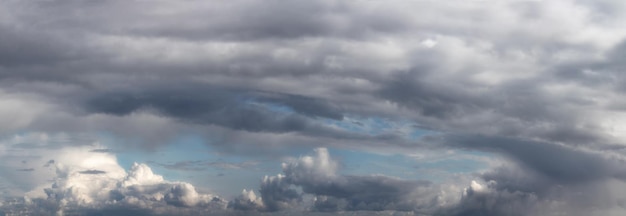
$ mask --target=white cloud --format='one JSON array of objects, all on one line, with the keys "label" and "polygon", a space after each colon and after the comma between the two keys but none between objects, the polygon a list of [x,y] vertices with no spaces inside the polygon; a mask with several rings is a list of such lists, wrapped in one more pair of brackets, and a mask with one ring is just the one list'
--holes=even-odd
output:
[{"label": "white cloud", "polygon": [[436,46],[438,42],[436,40],[430,39],[425,39],[427,40],[423,40],[421,43],[424,47],[428,48],[432,48]]},{"label": "white cloud", "polygon": [[163,176],[155,175],[150,168],[145,164],[134,164],[131,169],[131,171],[125,178],[121,183],[121,186],[126,187],[137,185],[156,184],[160,183],[164,181]]},{"label": "white cloud", "polygon": [[[46,152],[51,159],[47,165],[55,170],[52,183],[44,183],[27,194],[26,200],[35,199],[49,204],[35,203],[43,211],[54,212],[61,214],[82,209],[136,208],[158,212],[167,212],[180,207],[187,207],[211,210],[220,210],[226,208],[226,202],[217,196],[210,194],[198,193],[194,186],[185,182],[173,182],[165,180],[162,176],[155,174],[148,165],[135,163],[130,170],[126,171],[119,165],[115,156],[107,152],[92,152],[100,146],[81,146],[77,147],[67,147],[57,150],[47,150],[35,149],[39,153]],[[44,166],[45,158],[38,161],[40,166]],[[42,177],[45,173],[38,172],[35,176]],[[8,210],[17,206],[9,205]]]},{"label": "white cloud", "polygon": [[99,208],[104,208],[108,205],[122,203],[148,209],[165,204],[178,207],[210,206],[219,208],[223,208],[225,204],[223,200],[214,195],[208,194],[199,194],[196,190],[193,185],[185,182],[172,182],[164,180],[162,176],[154,174],[150,168],[145,164],[139,164],[135,163],[126,175],[125,171],[117,169],[112,170],[101,167],[104,173],[90,174],[82,174],[79,170],[86,168],[73,166],[72,169],[64,169],[67,165],[57,167],[59,175],[51,187],[45,189],[49,199],[54,199],[63,206],[75,206]]}]

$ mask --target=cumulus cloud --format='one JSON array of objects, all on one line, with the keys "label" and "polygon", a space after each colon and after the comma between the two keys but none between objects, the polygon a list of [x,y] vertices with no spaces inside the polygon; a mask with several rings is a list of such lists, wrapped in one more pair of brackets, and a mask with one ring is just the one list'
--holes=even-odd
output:
[{"label": "cumulus cloud", "polygon": [[617,200],[626,199],[623,195],[625,182],[618,178],[609,179],[603,178],[584,183],[565,181],[545,174],[528,166],[513,163],[475,176],[466,176],[455,182],[439,183],[417,180],[409,180],[383,175],[346,175],[340,173],[340,165],[325,148],[316,149],[313,155],[289,159],[282,165],[283,173],[273,176],[266,176],[261,180],[258,193],[253,190],[243,190],[241,194],[228,201],[215,195],[198,192],[193,185],[185,182],[171,182],[154,173],[148,165],[135,163],[127,172],[118,165],[114,156],[109,153],[93,152],[86,148],[64,149],[65,156],[50,164],[56,169],[53,182],[37,189],[46,193],[41,194],[33,193],[29,196],[4,202],[0,209],[9,214],[116,214],[165,215],[174,213],[187,215],[200,214],[263,214],[270,212],[289,214],[297,212],[306,213],[333,214],[337,212],[352,212],[356,214],[388,214],[449,215],[554,215],[587,215],[592,214],[619,215],[624,205]]},{"label": "cumulus cloud", "polygon": [[[359,212],[363,211],[408,213],[422,215],[592,215],[596,214],[609,215],[618,215],[623,213],[623,209],[621,189],[626,183],[617,176],[578,180],[551,176],[555,172],[549,172],[513,162],[507,165],[472,176],[465,176],[456,182],[436,183],[425,181],[405,180],[393,177],[380,175],[360,176],[339,174],[338,163],[331,158],[327,149],[316,149],[314,156],[305,156],[282,163],[283,174],[263,178],[259,192],[261,196],[257,197],[253,191],[244,190],[243,194],[229,202],[229,208],[242,211],[282,211],[305,208],[309,211],[333,213],[340,212]],[[565,170],[558,172],[569,172]]]},{"label": "cumulus cloud", "polygon": [[165,180],[162,176],[155,174],[148,165],[135,163],[127,172],[117,162],[116,157],[108,153],[92,152],[84,148],[66,149],[62,151],[63,156],[54,163],[56,173],[52,184],[39,186],[36,190],[41,190],[44,194],[34,191],[22,201],[18,201],[19,205],[9,203],[4,210],[14,213],[32,208],[36,212],[47,212],[44,214],[67,214],[91,212],[123,211],[127,210],[141,212],[148,214],[162,214],[180,211],[176,209],[185,208],[181,211],[194,211],[199,212],[217,211],[226,208],[226,202],[216,195],[199,193],[192,184],[184,182],[173,182]]},{"label": "cumulus cloud", "polygon": [[469,186],[464,190],[462,200],[458,207],[460,210],[452,215],[528,215],[531,213],[537,213],[529,209],[536,207],[538,200],[537,196],[532,193],[526,193],[518,191],[509,191],[505,190],[499,191],[493,188],[496,183],[498,182],[492,181],[482,184],[475,181],[472,181]]},{"label": "cumulus cloud", "polygon": [[261,197],[257,197],[257,196],[254,191],[255,190],[248,190],[244,189],[241,194],[228,203],[228,208],[229,208],[237,210],[250,211],[258,210],[262,210],[264,209],[264,205]]},{"label": "cumulus cloud", "polygon": [[230,207],[236,209],[250,209],[270,211],[275,211],[305,207],[303,200],[306,196],[313,196],[313,202],[309,207],[311,211],[325,212],[348,211],[390,211],[432,213],[439,209],[455,203],[456,195],[453,188],[444,188],[427,181],[414,181],[379,175],[364,176],[342,175],[338,172],[339,164],[331,158],[327,148],[317,148],[314,156],[305,156],[282,163],[283,173],[275,176],[265,176],[261,182],[260,192],[261,196],[259,201],[254,193],[245,191],[242,195],[231,202]]}]

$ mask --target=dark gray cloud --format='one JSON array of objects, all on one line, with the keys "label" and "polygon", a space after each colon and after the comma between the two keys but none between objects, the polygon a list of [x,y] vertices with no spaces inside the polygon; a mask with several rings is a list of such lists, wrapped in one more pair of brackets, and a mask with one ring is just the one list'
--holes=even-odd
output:
[{"label": "dark gray cloud", "polygon": [[115,151],[111,149],[95,149],[90,151],[91,152],[106,153],[110,153]]},{"label": "dark gray cloud", "polygon": [[105,93],[88,99],[85,106],[88,112],[113,114],[118,115],[127,115],[140,109],[153,109],[162,114],[180,119],[186,122],[205,124],[212,124],[245,131],[260,132],[266,131],[273,132],[285,132],[310,130],[319,133],[332,133],[328,130],[315,125],[302,116],[277,113],[252,105],[247,105],[245,101],[251,96],[244,92],[240,93],[214,88],[192,88],[188,87],[181,89],[158,89],[151,91],[134,93]]},{"label": "dark gray cloud", "polygon": [[276,211],[291,208],[298,205],[302,200],[302,194],[299,193],[284,176],[280,175],[275,176],[266,176],[262,181],[259,190],[263,202],[263,206],[256,206],[262,210],[272,211]]},{"label": "dark gray cloud", "polygon": [[413,203],[410,197],[415,194],[415,190],[421,187],[428,187],[431,182],[417,182],[395,179],[384,176],[346,176],[345,178],[332,182],[309,184],[300,184],[304,192],[314,194],[319,196],[313,208],[318,211],[335,211],[346,210],[350,211],[361,210],[379,211],[386,210],[413,211],[420,207]]},{"label": "dark gray cloud", "polygon": [[447,138],[447,142],[458,147],[486,151],[498,152],[510,157],[518,161],[523,165],[561,184],[573,184],[611,178],[623,178],[626,171],[623,167],[626,161],[621,157],[615,155],[612,157],[601,152],[579,149],[559,144],[536,141],[524,140],[499,137],[471,136],[453,136]]},{"label": "dark gray cloud", "polygon": [[85,170],[83,171],[79,171],[80,174],[97,175],[100,174],[105,174],[106,172],[107,171],[95,170]]},{"label": "dark gray cloud", "polygon": [[79,56],[72,56],[72,50],[63,46],[72,45],[69,43],[63,44],[53,43],[49,43],[48,39],[55,41],[59,41],[59,38],[55,38],[54,35],[41,35],[28,29],[22,29],[10,26],[0,25],[0,36],[5,39],[0,45],[0,50],[2,50],[0,54],[0,63],[3,67],[40,66],[69,60]]},{"label": "dark gray cloud", "polygon": [[318,117],[322,117],[339,120],[343,120],[343,115],[340,110],[331,106],[328,101],[321,100],[318,98],[313,98],[296,95],[278,95],[267,95],[267,97],[261,98],[260,97],[260,101],[266,101],[280,105],[289,107],[296,112],[301,113],[307,116]]},{"label": "dark gray cloud", "polygon": [[50,160],[43,165],[43,167],[50,167],[50,166],[55,164],[55,160],[51,160],[53,159]]},{"label": "dark gray cloud", "polygon": [[621,190],[617,188],[625,182],[608,179],[605,179],[591,183],[565,185],[556,183],[540,174],[522,167],[500,167],[482,175],[480,182],[474,181],[463,191],[462,197],[458,204],[449,208],[440,208],[437,215],[558,215],[562,214],[573,215],[586,215],[619,213],[623,211],[623,205],[621,201]]},{"label": "dark gray cloud", "polygon": [[447,209],[440,209],[441,215],[557,215],[561,212],[570,215],[586,215],[611,212],[623,212],[623,205],[618,201],[621,196],[608,191],[616,189],[624,184],[624,158],[619,154],[607,151],[597,151],[584,148],[534,140],[523,140],[514,138],[472,135],[457,135],[443,138],[441,144],[461,148],[498,153],[510,158],[515,165],[499,167],[480,175],[481,183],[473,182],[466,188],[458,205]]},{"label": "dark gray cloud", "polygon": [[[146,86],[139,90],[100,92],[95,95],[87,94],[82,101],[76,102],[83,108],[76,112],[89,115],[98,114],[104,114],[124,117],[134,114],[144,112],[173,119],[183,124],[188,124],[204,126],[215,126],[236,132],[262,133],[283,135],[287,133],[300,135],[306,138],[316,140],[324,139],[351,142],[387,142],[397,145],[406,145],[412,142],[400,135],[389,133],[383,133],[375,135],[360,133],[328,125],[324,121],[330,120],[341,121],[344,117],[339,108],[320,98],[282,93],[276,93],[207,85],[195,82],[175,83],[168,87],[157,85]],[[210,134],[210,137],[223,136],[223,132],[216,134]],[[261,142],[258,138],[252,142]]]},{"label": "dark gray cloud", "polygon": [[474,113],[482,111],[484,108],[489,106],[488,102],[494,98],[485,98],[480,95],[474,94],[466,89],[454,89],[458,86],[445,86],[448,84],[434,83],[428,83],[419,79],[434,70],[433,69],[426,71],[413,71],[401,74],[387,83],[384,84],[379,93],[380,97],[394,102],[400,105],[420,112],[420,114],[426,117],[431,117],[439,119],[447,119],[462,116],[468,113]]}]

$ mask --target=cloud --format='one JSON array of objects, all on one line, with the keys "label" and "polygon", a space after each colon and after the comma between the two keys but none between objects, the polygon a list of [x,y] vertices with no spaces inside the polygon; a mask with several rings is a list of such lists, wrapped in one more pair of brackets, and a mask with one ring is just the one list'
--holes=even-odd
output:
[{"label": "cloud", "polygon": [[501,191],[497,191],[492,188],[495,181],[488,182],[487,185],[483,185],[473,180],[468,188],[465,189],[462,200],[459,206],[460,210],[452,215],[500,215],[504,214],[511,215],[528,215],[533,211],[528,208],[534,208],[538,201],[538,199],[536,195],[532,193],[525,193],[518,191],[509,192],[505,190]]},{"label": "cloud", "polygon": [[[227,131],[233,135],[218,138],[251,148],[255,142],[271,136],[275,145],[285,147],[296,140],[340,146],[356,148],[353,144],[413,146],[412,141],[400,138],[365,136],[327,127],[325,119],[341,120],[347,117],[379,117],[394,120],[408,120],[435,130],[523,137],[578,144],[591,143],[603,145],[615,142],[606,122],[598,122],[605,109],[596,96],[615,89],[598,90],[589,80],[613,80],[610,68],[618,67],[619,45],[624,33],[611,27],[609,20],[620,13],[603,13],[610,3],[590,3],[586,1],[559,1],[555,2],[515,1],[476,7],[476,3],[450,4],[426,4],[422,2],[343,2],[327,1],[260,4],[244,0],[215,4],[195,2],[159,3],[123,2],[113,0],[90,4],[75,2],[6,2],[6,8],[17,8],[6,13],[2,27],[8,36],[6,42],[12,60],[2,68],[2,80],[10,84],[2,88],[11,95],[25,92],[45,98],[36,106],[56,111],[52,114],[20,117],[21,121],[29,119],[28,123],[11,124],[15,129],[26,128],[49,131],[111,131],[118,135],[147,140],[146,149],[182,132],[192,131],[212,137]],[[75,7],[93,16],[79,21],[68,15]],[[424,48],[423,41],[437,41],[437,46]],[[562,8],[574,14],[567,19],[562,16]],[[271,106],[286,108],[289,112],[275,112]],[[115,10],[119,16],[107,16],[106,10]],[[562,79],[574,81],[570,86],[562,86]],[[38,49],[19,44],[37,44]],[[53,19],[41,16],[45,10]],[[21,45],[17,53],[11,44]],[[616,102],[620,98],[604,98]],[[247,14],[243,18],[232,14]]]},{"label": "cloud", "polygon": [[[329,147],[385,154],[411,154],[425,149],[486,152],[503,158],[504,167],[477,174],[455,208],[451,189],[437,182],[412,181],[383,175],[348,175],[340,172],[340,167],[323,148],[315,154],[286,162],[280,175],[264,177],[258,192],[247,191],[231,202],[231,209],[287,211],[310,201],[310,211],[414,211],[420,213],[505,215],[513,211],[521,215],[620,213],[622,197],[609,192],[620,188],[625,176],[626,119],[623,75],[626,31],[622,27],[626,6],[619,1],[555,0],[554,1],[0,1],[0,136],[9,140],[0,144],[0,181],[4,192],[14,197],[54,179],[56,187],[47,186],[51,199],[23,201],[61,211],[58,203],[67,203],[67,210],[92,208],[90,203],[114,202],[101,208],[117,214],[130,205],[137,214],[156,213],[141,206],[155,205],[157,209],[186,208],[224,204],[200,193],[191,184],[170,182],[149,171],[148,165],[138,165],[129,171],[121,169],[112,156],[130,149],[152,150],[190,133],[199,136],[218,153],[258,158],[277,158],[305,148]],[[154,162],[169,169],[204,171],[208,165],[224,169],[249,167],[247,164],[189,161],[180,163]],[[415,130],[391,126],[382,133],[358,130],[363,118],[420,126]],[[108,134],[119,139],[119,146],[92,146],[94,134]],[[75,140],[59,140],[22,133],[67,134]],[[576,194],[589,194],[604,202],[590,202]],[[571,203],[597,210],[583,211]],[[114,200],[105,190],[117,190]]]},{"label": "cloud", "polygon": [[450,144],[458,147],[488,151],[499,152],[516,160],[522,165],[527,167],[552,179],[560,184],[574,184],[610,178],[623,178],[626,171],[623,167],[625,159],[618,155],[611,155],[606,152],[594,151],[552,143],[528,140],[524,140],[501,137],[469,136],[453,136],[448,139]]},{"label": "cloud", "polygon": [[590,183],[582,184],[571,184],[567,185],[557,184],[535,172],[522,167],[508,166],[498,168],[482,175],[480,180],[472,181],[463,192],[462,197],[459,203],[449,208],[440,209],[439,215],[564,215],[619,215],[624,213],[623,205],[619,200],[623,199],[621,194],[624,181],[613,179],[604,179]]},{"label": "cloud", "polygon": [[60,152],[65,156],[55,160],[54,165],[56,172],[53,182],[42,185],[34,190],[42,190],[30,192],[31,196],[14,204],[10,203],[2,208],[9,212],[22,211],[32,207],[34,212],[46,212],[44,214],[71,214],[75,212],[79,214],[105,213],[118,211],[124,214],[130,214],[134,212],[143,212],[140,214],[165,214],[178,211],[179,208],[190,208],[181,212],[219,211],[226,207],[226,201],[214,195],[197,192],[194,186],[185,182],[175,182],[167,181],[161,176],[153,173],[151,168],[144,164],[135,163],[127,173],[118,163],[112,154],[97,152],[93,152],[83,148],[70,149],[66,148]]},{"label": "cloud", "polygon": [[434,185],[430,182],[424,181],[410,181],[382,175],[361,176],[343,175],[338,173],[338,163],[331,158],[327,149],[323,148],[317,148],[314,156],[305,156],[288,161],[282,165],[284,175],[280,174],[263,178],[259,191],[261,195],[260,201],[253,192],[245,192],[229,204],[231,208],[242,210],[275,211],[302,208],[304,196],[313,196],[314,200],[309,210],[313,211],[326,212],[349,211],[383,211],[388,210],[427,213],[432,213],[438,209],[451,204],[455,198],[453,194],[446,195],[445,189]]},{"label": "cloud", "polygon": [[228,207],[229,208],[237,210],[247,211],[262,210],[264,209],[264,205],[261,197],[257,197],[253,190],[248,190],[244,189],[240,195],[236,197],[231,201],[229,202]]},{"label": "cloud", "polygon": [[128,172],[120,167],[110,153],[93,152],[85,148],[63,150],[64,156],[54,162],[56,173],[52,184],[38,188],[46,192],[42,197],[33,196],[4,203],[0,209],[6,213],[73,214],[120,214],[165,215],[174,213],[186,215],[201,214],[260,214],[273,212],[278,214],[305,213],[334,214],[338,212],[352,212],[356,214],[387,214],[458,215],[558,215],[563,212],[570,215],[617,214],[623,211],[623,204],[615,201],[624,198],[622,188],[626,183],[620,179],[603,177],[595,180],[582,179],[577,182],[565,181],[548,175],[542,170],[527,165],[513,163],[473,176],[461,176],[457,182],[437,183],[418,180],[408,180],[382,175],[345,175],[340,173],[340,164],[334,161],[326,148],[316,149],[313,155],[288,159],[282,165],[283,173],[273,176],[266,176],[261,180],[258,194],[252,190],[243,190],[239,196],[227,201],[215,195],[198,192],[193,185],[185,182],[171,182],[154,173],[148,165],[135,163]]},{"label": "cloud", "polygon": [[[261,181],[260,198],[254,192],[245,190],[242,194],[229,202],[229,208],[242,211],[285,211],[305,208],[313,212],[326,212],[330,213],[370,211],[379,212],[409,212],[413,214],[435,215],[560,215],[564,213],[569,215],[622,214],[624,205],[617,201],[622,197],[620,188],[626,183],[618,176],[596,176],[592,170],[598,168],[584,169],[580,171],[591,173],[583,178],[552,176],[556,173],[576,172],[580,168],[575,166],[560,166],[557,158],[556,165],[560,170],[548,171],[513,161],[502,166],[473,176],[461,176],[458,182],[436,183],[424,181],[405,180],[393,177],[380,175],[360,176],[339,174],[337,162],[331,159],[327,149],[316,149],[314,156],[305,156],[283,162],[283,173],[275,176],[267,176]],[[581,154],[596,155],[598,153],[569,150]],[[595,155],[607,163],[611,163],[613,159]],[[587,164],[586,156],[579,155],[582,164]],[[508,145],[490,140],[491,145]],[[545,144],[539,144],[543,148],[550,144]],[[307,202],[307,197],[313,199]]]},{"label": "cloud", "polygon": [[86,171],[81,171],[78,173],[83,174],[92,174],[94,175],[107,173],[105,171],[97,170],[84,170]]}]

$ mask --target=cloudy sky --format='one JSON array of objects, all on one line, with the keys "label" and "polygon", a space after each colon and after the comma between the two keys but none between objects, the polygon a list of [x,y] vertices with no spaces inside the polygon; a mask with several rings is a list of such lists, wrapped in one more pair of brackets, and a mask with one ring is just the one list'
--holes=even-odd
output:
[{"label": "cloudy sky", "polygon": [[389,0],[293,0],[289,1],[215,0],[0,0],[0,215],[435,215],[439,216],[508,215],[626,215],[626,25],[626,2],[619,0]]}]

